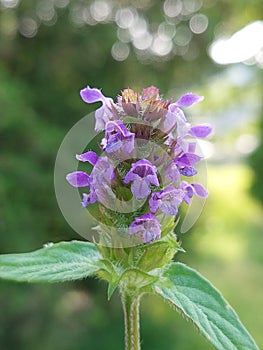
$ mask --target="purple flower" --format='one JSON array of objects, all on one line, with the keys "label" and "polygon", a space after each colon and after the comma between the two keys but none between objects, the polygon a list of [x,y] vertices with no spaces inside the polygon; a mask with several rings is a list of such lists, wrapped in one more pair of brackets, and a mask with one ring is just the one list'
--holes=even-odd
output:
[{"label": "purple flower", "polygon": [[193,153],[184,153],[183,155],[177,158],[175,162],[179,170],[180,174],[190,177],[190,176],[194,176],[197,172],[197,170],[193,166],[201,160],[201,157]]},{"label": "purple flower", "polygon": [[158,127],[164,132],[168,134],[171,133],[177,126],[177,133],[179,130],[179,134],[182,134],[185,128],[186,123],[187,124],[185,116],[182,110],[174,103],[169,105],[168,110],[159,126]]},{"label": "purple flower", "polygon": [[111,184],[114,178],[114,170],[113,166],[109,162],[108,157],[100,157],[96,163],[90,175],[90,192],[89,197],[90,203],[94,203],[96,201],[101,202],[99,203],[105,204],[109,199],[107,195],[110,192],[112,195]]},{"label": "purple flower", "polygon": [[82,199],[82,206],[84,207],[97,201],[103,204],[107,199],[107,195],[110,191],[112,196],[113,194],[110,185],[114,177],[114,168],[109,162],[107,157],[101,157],[99,158],[95,152],[90,151],[76,156],[77,159],[84,162],[88,162],[94,165],[90,175],[89,175],[82,171],[78,171],[71,173],[66,176],[67,181],[74,187],[90,187],[90,194],[84,193]]},{"label": "purple flower", "polygon": [[159,192],[155,192],[153,193],[149,202],[150,210],[155,213],[159,208],[164,214],[168,215],[177,215],[178,211],[178,207],[182,202],[184,198],[185,194],[183,190],[179,188],[174,188],[173,186],[169,186]]},{"label": "purple flower", "polygon": [[96,122],[95,126],[95,130],[98,131],[104,130],[106,124],[109,120],[114,119],[114,115],[112,111],[112,107],[114,103],[112,99],[104,96],[99,89],[94,88],[90,88],[88,85],[87,87],[81,90],[80,93],[82,100],[87,103],[102,102],[102,106],[96,110],[95,114]]},{"label": "purple flower", "polygon": [[197,183],[193,183],[189,184],[188,182],[184,181],[183,180],[180,184],[179,188],[183,190],[184,192],[184,196],[183,200],[189,205],[192,197],[195,195],[196,195],[202,198],[206,198],[208,196],[208,192],[207,191],[201,184]]},{"label": "purple flower", "polygon": [[107,122],[106,126],[105,137],[102,141],[102,145],[104,150],[109,153],[115,152],[121,149],[125,150],[127,153],[131,153],[133,151],[134,147],[134,142],[135,134],[128,131],[120,119],[115,121],[111,121]]},{"label": "purple flower", "polygon": [[164,182],[167,184],[172,182],[174,183],[178,182],[178,181],[180,177],[180,173],[177,166],[176,161],[172,161],[164,170]]},{"label": "purple flower", "polygon": [[148,213],[134,219],[129,228],[129,234],[131,235],[135,235],[139,238],[145,243],[150,243],[154,241],[155,239],[159,239],[161,235],[160,223],[154,215],[150,213]]},{"label": "purple flower", "polygon": [[157,186],[159,186],[159,182],[156,173],[156,167],[152,165],[152,163],[146,159],[142,159],[132,164],[131,168],[123,180],[125,184],[132,182],[131,189],[134,196],[138,199],[143,199],[147,197],[151,192],[150,188],[150,184]]},{"label": "purple flower", "polygon": [[[90,185],[90,176],[86,173],[82,171],[78,171],[70,173],[66,176],[66,180],[74,187],[86,187]],[[93,165],[95,165],[98,159],[98,155],[94,152],[90,151],[76,156],[77,159],[83,162],[88,162],[92,164]]]},{"label": "purple flower", "polygon": [[203,100],[203,96],[199,96],[191,93],[186,93],[188,94],[183,95],[179,100],[174,103],[170,104],[168,108],[168,111],[160,126],[160,127],[164,132],[169,133],[177,127],[177,134],[180,138],[184,136],[189,132],[190,125],[187,121],[181,107],[186,108],[190,106]]},{"label": "purple flower", "polygon": [[[180,156],[177,157],[172,161],[170,163],[164,170],[164,182],[167,183],[173,182],[174,183],[178,182],[180,175],[183,175],[188,177],[193,176],[197,173],[197,171],[194,167],[194,165],[200,161],[201,157],[193,153],[185,153]],[[190,150],[194,150],[194,145],[190,143],[189,148]]]}]

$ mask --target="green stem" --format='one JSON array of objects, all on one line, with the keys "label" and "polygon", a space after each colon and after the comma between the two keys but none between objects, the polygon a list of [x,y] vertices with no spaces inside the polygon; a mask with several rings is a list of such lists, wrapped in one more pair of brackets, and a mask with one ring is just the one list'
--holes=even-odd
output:
[{"label": "green stem", "polygon": [[140,296],[132,296],[128,294],[123,294],[122,297],[122,302],[124,314],[125,324],[125,349],[128,350],[140,350],[140,327],[139,314]]}]

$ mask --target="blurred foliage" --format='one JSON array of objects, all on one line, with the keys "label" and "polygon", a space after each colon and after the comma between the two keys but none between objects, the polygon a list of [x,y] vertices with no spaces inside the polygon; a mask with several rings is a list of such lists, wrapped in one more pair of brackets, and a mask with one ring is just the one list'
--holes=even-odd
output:
[{"label": "blurred foliage", "polygon": [[[243,164],[245,160],[235,146],[243,134],[250,133],[262,137],[263,124],[258,122],[261,88],[260,69],[255,66],[236,65],[227,68],[214,64],[207,54],[208,47],[215,38],[233,33],[250,22],[259,19],[263,11],[263,1],[192,0],[159,2],[154,0],[134,1],[96,1],[72,0],[36,1],[0,0],[0,241],[1,253],[31,251],[50,241],[80,239],[64,220],[57,206],[53,185],[53,171],[56,154],[66,132],[84,115],[94,110],[95,106],[89,106],[80,101],[79,90],[88,84],[95,87],[101,87],[106,96],[114,96],[127,86],[135,89],[156,84],[167,97],[178,98],[180,94],[190,90],[206,96],[205,102],[194,110],[194,115],[204,115],[203,121],[211,121],[215,128],[214,163],[209,170],[210,196],[204,213],[189,234],[180,236],[188,253],[177,257],[198,269],[223,291],[261,347],[263,343],[262,333],[263,319],[259,311],[262,307],[263,280],[262,229],[262,209],[248,195],[249,185],[254,181],[254,193],[262,199],[262,160],[263,148],[259,146],[251,161],[255,174]],[[22,350],[67,349],[119,349],[123,347],[123,329],[121,308],[116,294],[110,304],[106,300],[106,286],[90,280],[60,285],[31,285],[0,282],[0,348],[4,350],[18,349]],[[195,12],[204,14],[209,21],[207,30],[200,34],[192,34],[188,45],[178,45],[178,37],[172,38],[173,50],[167,55],[141,54],[132,41],[125,43],[130,55],[124,60],[115,60],[112,55],[114,44],[119,41],[120,31],[114,17],[120,8],[133,8],[140,18],[145,18],[150,33],[155,33],[161,23],[167,21],[173,26],[186,28]],[[185,320],[181,320],[157,298],[152,297],[143,301],[142,320],[143,348],[148,349],[212,349]],[[111,4],[111,17],[90,23],[89,10],[96,4]],[[180,16],[168,18],[164,13],[164,4],[182,3],[184,10],[194,5],[198,9]],[[86,12],[86,23],[82,21]]]},{"label": "blurred foliage", "polygon": [[[259,135],[260,143],[258,147],[252,154],[249,159],[249,163],[254,171],[255,176],[254,176],[251,187],[251,190],[254,196],[263,204],[263,188],[262,184],[263,174],[263,166],[262,168],[263,160],[263,107],[261,110],[259,124]],[[263,94],[263,88],[261,88],[261,97]],[[261,81],[263,77],[261,73]]]}]

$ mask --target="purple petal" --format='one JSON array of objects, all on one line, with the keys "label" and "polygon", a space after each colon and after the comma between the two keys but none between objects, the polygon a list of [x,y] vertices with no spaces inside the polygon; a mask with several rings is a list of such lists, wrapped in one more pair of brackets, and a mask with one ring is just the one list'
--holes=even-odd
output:
[{"label": "purple petal", "polygon": [[74,187],[84,187],[89,186],[90,182],[90,178],[89,175],[82,171],[75,171],[77,172],[70,173],[66,176],[66,180]]},{"label": "purple petal", "polygon": [[104,150],[108,153],[112,153],[117,151],[123,147],[124,143],[122,140],[118,139],[118,135],[116,134],[115,133],[108,141],[105,137],[102,141],[101,144],[102,145]]},{"label": "purple petal", "polygon": [[208,196],[208,192],[201,184],[197,183],[193,183],[190,185],[192,185],[194,189],[196,194],[200,197],[202,198],[206,198]]},{"label": "purple petal", "polygon": [[177,203],[169,202],[162,201],[159,206],[161,211],[165,214],[171,216],[176,216],[178,213],[178,208],[176,204]]},{"label": "purple petal", "polygon": [[168,111],[165,116],[159,127],[160,129],[161,130],[166,133],[170,133],[176,126],[177,120],[173,112]]},{"label": "purple petal", "polygon": [[133,194],[136,198],[137,199],[143,199],[147,197],[151,192],[150,188],[147,182],[143,179],[138,179],[134,181],[131,186],[131,190]]},{"label": "purple petal", "polygon": [[92,103],[100,101],[105,101],[106,97],[102,94],[100,90],[96,88],[90,88],[88,85],[87,87],[81,90],[80,92],[81,98],[82,98],[84,102],[88,103]]},{"label": "purple petal", "polygon": [[148,214],[145,214],[138,218],[138,219],[143,220],[152,220],[156,222],[160,225],[160,224],[155,216],[151,213],[146,213]]},{"label": "purple petal", "polygon": [[137,236],[139,238],[145,243],[150,243],[154,241],[156,239],[160,238],[161,234],[160,224],[156,217],[153,214],[149,213],[145,214],[140,217],[136,217],[132,223],[129,228],[129,234],[133,235],[133,234]]},{"label": "purple petal", "polygon": [[100,157],[94,167],[91,173],[92,183],[92,185],[97,187],[104,186],[106,181],[107,182],[111,182],[114,178],[114,170],[113,166],[109,163],[109,161],[107,157]]},{"label": "purple petal", "polygon": [[110,153],[114,152],[122,148],[124,148],[129,154],[134,148],[134,142],[135,134],[128,131],[122,121],[118,120],[113,120],[115,121],[109,121],[106,125],[105,137],[102,141],[102,144],[105,151]]},{"label": "purple petal", "polygon": [[98,156],[95,152],[91,151],[78,155],[77,153],[76,158],[76,159],[83,162],[88,162],[93,165],[95,165],[99,157]]},{"label": "purple petal", "polygon": [[191,198],[193,197],[194,193],[194,187],[192,185],[185,181],[182,181],[179,186],[179,188],[183,190],[185,194],[183,199],[189,206],[190,204]]},{"label": "purple petal", "polygon": [[151,183],[155,185],[155,186],[159,186],[159,183],[158,178],[156,174],[156,168],[151,162],[146,159],[142,159],[138,161],[134,163],[133,163],[131,168],[124,178],[124,183],[128,183],[130,182],[141,178],[142,179],[149,185]]},{"label": "purple petal", "polygon": [[180,174],[185,175],[183,176],[189,177],[193,176],[197,174],[197,170],[195,168],[191,167],[185,167],[181,169],[180,170]]},{"label": "purple petal", "polygon": [[173,186],[169,186],[159,192],[153,193],[153,194],[149,202],[150,207],[151,211],[156,212],[158,208],[164,213],[167,215],[171,215],[173,216],[177,215],[178,211],[178,207],[182,202],[184,198],[185,194],[185,193],[182,189],[178,188],[174,188]]},{"label": "purple petal", "polygon": [[176,163],[177,165],[182,166],[192,166],[199,162],[202,158],[199,156],[193,153],[186,153],[181,156],[182,157],[177,158]]},{"label": "purple petal", "polygon": [[110,120],[110,116],[105,112],[105,106],[103,105],[95,111],[95,117],[96,121],[95,126],[95,131],[100,131],[104,130],[106,123]]},{"label": "purple petal", "polygon": [[94,203],[98,200],[97,196],[95,192],[91,191],[91,193],[89,194],[83,193],[82,198],[82,199],[81,203],[83,207],[87,207],[89,204],[93,204]]},{"label": "purple petal", "polygon": [[157,210],[159,206],[159,202],[158,198],[154,192],[152,195],[152,196],[149,201],[149,205],[151,212],[155,213]]},{"label": "purple petal", "polygon": [[111,110],[111,106],[113,105],[113,100],[110,98],[104,96],[99,89],[94,88],[90,88],[88,85],[87,88],[82,89],[80,92],[81,97],[85,103],[92,103],[100,101],[104,104],[101,107],[96,110],[95,115],[96,120],[95,129],[96,131],[100,131],[104,129],[105,125],[109,120],[113,118],[113,114]]},{"label": "purple petal", "polygon": [[180,177],[180,173],[175,162],[173,160],[167,167],[164,172],[165,182],[171,182],[171,180],[176,183],[179,179]]},{"label": "purple petal", "polygon": [[147,175],[146,177],[146,181],[156,186],[159,186],[159,182],[158,178],[156,174],[152,174],[154,175]]},{"label": "purple petal", "polygon": [[189,93],[188,93],[184,95],[176,102],[176,104],[178,107],[182,107],[186,108],[190,106],[203,100],[204,98],[203,96],[199,96],[195,94]]},{"label": "purple petal", "polygon": [[131,169],[126,175],[123,181],[126,184],[130,183],[131,181],[135,181],[135,180],[140,178],[139,175],[136,174],[135,175]]},{"label": "purple petal", "polygon": [[194,153],[196,149],[196,143],[192,142],[191,141],[188,145],[188,153]]},{"label": "purple petal", "polygon": [[89,203],[89,195],[85,193],[84,194],[83,192],[82,199],[81,203],[83,207],[87,207]]},{"label": "purple petal", "polygon": [[199,126],[194,126],[190,128],[189,134],[195,137],[200,138],[206,138],[212,131],[212,127],[208,125],[197,125]]}]

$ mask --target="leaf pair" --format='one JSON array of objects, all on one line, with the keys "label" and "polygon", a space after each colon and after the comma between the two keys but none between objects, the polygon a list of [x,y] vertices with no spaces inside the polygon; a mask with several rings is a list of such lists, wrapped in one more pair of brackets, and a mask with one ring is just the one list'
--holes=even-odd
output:
[{"label": "leaf pair", "polygon": [[[204,278],[197,272],[181,263],[173,263],[162,268],[160,278],[152,277],[152,291],[171,303],[179,311],[190,320],[217,350],[258,350],[257,346],[233,310],[218,291]],[[80,279],[99,274],[99,271],[105,269],[103,258],[93,243],[73,241],[71,242],[63,242],[51,245],[31,253],[0,255],[0,278],[23,282],[61,282]],[[138,282],[138,269],[127,269],[122,279],[124,283],[131,285]]]}]

